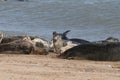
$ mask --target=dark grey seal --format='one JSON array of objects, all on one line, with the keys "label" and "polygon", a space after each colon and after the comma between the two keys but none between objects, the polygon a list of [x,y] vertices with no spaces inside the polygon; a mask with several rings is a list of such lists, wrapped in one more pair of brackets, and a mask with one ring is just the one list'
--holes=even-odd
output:
[{"label": "dark grey seal", "polygon": [[67,50],[63,53],[58,56],[59,58],[63,58],[67,59],[71,58],[82,59],[97,60],[106,61],[119,61],[120,59],[120,42],[107,42],[105,43],[94,43],[82,44],[74,47]]}]

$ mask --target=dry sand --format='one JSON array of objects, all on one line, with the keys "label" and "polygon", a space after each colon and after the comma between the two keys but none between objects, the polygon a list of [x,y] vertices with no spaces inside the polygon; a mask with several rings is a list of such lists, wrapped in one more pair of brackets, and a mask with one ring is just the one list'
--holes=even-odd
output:
[{"label": "dry sand", "polygon": [[33,55],[15,54],[0,54],[0,80],[120,80],[120,61],[116,62],[95,61],[85,60],[73,60],[59,59],[55,58],[53,54],[46,55]]}]

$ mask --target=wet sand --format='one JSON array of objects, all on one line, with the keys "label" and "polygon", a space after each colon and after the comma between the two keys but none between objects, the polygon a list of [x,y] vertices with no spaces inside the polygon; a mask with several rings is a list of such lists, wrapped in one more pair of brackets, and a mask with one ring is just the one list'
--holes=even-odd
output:
[{"label": "wet sand", "polygon": [[56,55],[52,53],[48,55],[33,55],[15,54],[2,54],[4,53],[0,54],[0,80],[120,80],[120,61],[115,62],[105,61],[99,61],[81,60],[73,60],[59,59],[54,56]]}]

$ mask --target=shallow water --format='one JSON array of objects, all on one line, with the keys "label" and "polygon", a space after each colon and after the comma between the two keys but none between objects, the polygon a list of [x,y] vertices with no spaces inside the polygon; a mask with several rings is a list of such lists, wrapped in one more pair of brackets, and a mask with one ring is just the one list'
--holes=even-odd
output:
[{"label": "shallow water", "polygon": [[120,39],[120,35],[119,37],[120,31],[120,0],[31,0],[23,2],[22,2],[15,0],[10,0],[3,2],[1,0],[0,5],[0,30],[3,31],[4,31],[13,35],[24,34],[36,35],[41,36],[47,39],[51,39],[52,37],[52,32],[55,31],[59,32],[63,32],[67,30],[71,30],[71,31],[68,35],[69,38],[75,37],[85,39],[92,41],[105,39],[110,36],[115,37]]}]

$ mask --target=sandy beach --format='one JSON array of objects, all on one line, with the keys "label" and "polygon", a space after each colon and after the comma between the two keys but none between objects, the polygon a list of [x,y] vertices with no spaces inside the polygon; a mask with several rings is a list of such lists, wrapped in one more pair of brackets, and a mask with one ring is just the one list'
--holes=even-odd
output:
[{"label": "sandy beach", "polygon": [[115,62],[103,61],[99,61],[81,60],[73,60],[59,59],[55,57],[55,54],[51,53],[48,55],[33,55],[15,54],[2,54],[4,53],[0,54],[0,80],[120,80],[120,61]]}]

